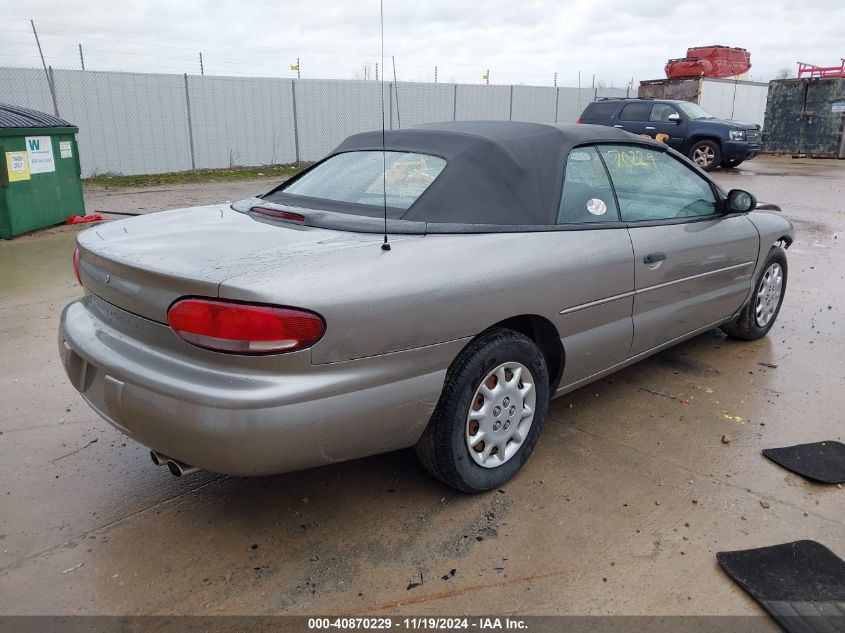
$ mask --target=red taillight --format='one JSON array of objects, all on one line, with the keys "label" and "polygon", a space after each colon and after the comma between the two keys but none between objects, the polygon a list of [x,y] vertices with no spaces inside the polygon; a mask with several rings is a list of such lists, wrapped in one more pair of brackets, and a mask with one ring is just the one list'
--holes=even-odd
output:
[{"label": "red taillight", "polygon": [[73,270],[76,278],[79,284],[82,285],[80,273],[80,255],[78,247],[74,249],[72,258],[73,264]]},{"label": "red taillight", "polygon": [[274,353],[298,350],[314,344],[321,338],[325,331],[324,321],[316,314],[295,309],[237,303],[210,299],[189,298],[180,300],[173,304],[168,312],[169,325],[178,336],[187,342],[200,347],[217,351],[246,354]]},{"label": "red taillight", "polygon": [[576,122],[576,124],[583,124],[583,122],[581,118],[579,118]]},{"label": "red taillight", "polygon": [[270,217],[300,222],[305,222],[305,216],[297,213],[286,211],[263,208],[264,207],[252,207],[251,212]]}]

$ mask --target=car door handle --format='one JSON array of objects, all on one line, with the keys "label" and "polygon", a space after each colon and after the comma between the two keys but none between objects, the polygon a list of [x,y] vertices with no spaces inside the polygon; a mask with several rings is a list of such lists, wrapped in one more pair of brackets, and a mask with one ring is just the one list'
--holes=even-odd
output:
[{"label": "car door handle", "polygon": [[646,126],[645,129],[648,130],[656,130],[656,128],[652,126]]},{"label": "car door handle", "polygon": [[643,259],[644,264],[653,264],[667,259],[666,253],[662,252],[655,252],[647,254]]}]

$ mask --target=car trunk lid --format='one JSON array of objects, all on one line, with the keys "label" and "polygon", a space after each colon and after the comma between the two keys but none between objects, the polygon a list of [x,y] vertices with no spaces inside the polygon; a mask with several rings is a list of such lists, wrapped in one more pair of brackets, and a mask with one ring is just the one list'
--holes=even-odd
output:
[{"label": "car trunk lid", "polygon": [[80,253],[80,275],[86,289],[108,302],[140,316],[166,324],[168,307],[177,299],[184,296],[218,297],[222,281],[276,261],[281,263],[313,248],[328,237],[337,236],[335,231],[288,224],[271,227],[221,204],[151,214],[97,226],[81,233],[78,238]]}]

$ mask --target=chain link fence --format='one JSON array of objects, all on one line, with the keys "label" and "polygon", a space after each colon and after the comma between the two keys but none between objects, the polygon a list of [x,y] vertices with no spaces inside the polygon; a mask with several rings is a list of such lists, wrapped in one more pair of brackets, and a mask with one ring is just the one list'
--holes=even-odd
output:
[{"label": "chain link fence", "polygon": [[[78,141],[83,177],[107,174],[148,174],[199,169],[283,164],[321,159],[351,133],[381,128],[383,104],[387,129],[405,128],[423,123],[457,120],[493,119],[553,123],[575,122],[586,104],[598,98],[628,96],[627,89],[617,89],[397,82],[354,80],[290,79],[156,74],[49,69],[59,115],[79,127]],[[47,77],[41,69],[0,67],[0,101],[53,113],[53,102]]]}]

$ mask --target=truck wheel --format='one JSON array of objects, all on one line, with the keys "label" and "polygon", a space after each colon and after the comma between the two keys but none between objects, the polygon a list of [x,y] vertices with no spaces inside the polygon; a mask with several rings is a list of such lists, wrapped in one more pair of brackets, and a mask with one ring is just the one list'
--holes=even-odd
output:
[{"label": "truck wheel", "polygon": [[719,166],[721,162],[721,150],[719,144],[710,140],[700,140],[695,142],[690,149],[688,156],[694,162],[702,169],[709,172],[713,170]]},{"label": "truck wheel", "polygon": [[549,402],[549,385],[548,370],[542,352],[530,338],[511,330],[495,328],[484,333],[464,350],[449,369],[440,399],[429,423],[415,447],[416,452],[422,464],[431,474],[444,483],[463,492],[476,493],[497,488],[514,476],[530,456],[539,437]]},{"label": "truck wheel", "polygon": [[736,320],[721,327],[723,331],[731,337],[742,340],[756,340],[766,335],[772,327],[778,315],[785,294],[787,279],[787,259],[784,250],[778,246],[773,246],[770,250],[764,265],[755,285],[755,292]]}]

